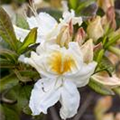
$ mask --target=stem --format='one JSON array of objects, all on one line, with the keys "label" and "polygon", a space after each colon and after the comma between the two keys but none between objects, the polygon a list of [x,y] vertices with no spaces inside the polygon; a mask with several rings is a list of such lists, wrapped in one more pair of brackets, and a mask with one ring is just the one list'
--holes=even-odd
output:
[{"label": "stem", "polygon": [[52,120],[60,120],[60,119],[56,111],[55,107],[51,107],[50,109],[51,117],[52,115]]},{"label": "stem", "polygon": [[78,113],[73,120],[80,120],[80,119],[90,104],[94,96],[91,91],[90,93],[87,97],[85,102],[83,103],[78,112]]},{"label": "stem", "polygon": [[108,49],[108,50],[116,55],[120,58],[120,49],[112,46],[111,45]]}]

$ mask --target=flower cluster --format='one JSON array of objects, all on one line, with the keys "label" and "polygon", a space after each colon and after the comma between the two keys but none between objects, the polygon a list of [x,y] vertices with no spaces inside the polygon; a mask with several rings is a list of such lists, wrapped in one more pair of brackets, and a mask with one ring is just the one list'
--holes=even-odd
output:
[{"label": "flower cluster", "polygon": [[[27,10],[25,18],[20,15],[23,14],[22,10],[24,6],[19,8],[16,12],[13,9],[14,16],[16,15],[15,19],[10,19],[13,18],[12,13],[9,18],[9,14],[10,10],[4,9],[4,6],[0,7],[0,95],[0,102],[1,115],[3,115],[3,119],[13,119],[13,117],[9,118],[9,114],[16,117],[15,119],[19,119],[16,113],[19,115],[22,111],[27,114],[39,117],[44,114],[48,114],[48,109],[56,104],[61,106],[59,111],[61,119],[65,119],[70,118],[75,116],[81,103],[82,105],[79,88],[86,86],[88,86],[96,92],[100,94],[107,95],[114,95],[115,93],[120,95],[120,48],[120,28],[119,16],[115,12],[115,11],[119,14],[118,10],[115,10],[114,3],[114,0],[98,0],[95,2],[87,0],[76,0],[62,1],[63,9],[52,9],[51,6],[55,6],[57,0],[50,0],[50,3],[42,0],[34,0],[29,2],[29,8],[25,10]],[[37,12],[36,6],[39,10],[47,11],[45,12]],[[54,115],[54,112],[49,113]],[[58,3],[56,7],[60,6]],[[52,5],[54,1],[55,5]],[[76,119],[79,115],[74,118]],[[41,10],[41,5],[43,7]],[[11,104],[10,106],[6,104]],[[8,11],[8,14],[5,12]],[[58,16],[55,14],[58,13]],[[85,87],[85,91],[87,87]],[[15,106],[12,104],[16,104]],[[99,114],[97,114],[99,118]]]},{"label": "flower cluster", "polygon": [[[35,11],[34,13],[35,15],[31,17],[27,17],[27,21],[30,29],[37,27],[37,37],[36,43],[39,43],[39,46],[37,46],[36,50],[31,52],[31,56],[24,58],[23,62],[32,66],[40,74],[40,78],[35,84],[30,96],[29,106],[31,110],[33,115],[38,115],[41,113],[47,114],[47,109],[54,105],[59,101],[61,105],[60,114],[61,118],[65,119],[73,117],[77,112],[80,102],[80,94],[77,88],[83,87],[88,84],[91,78],[89,86],[93,89],[95,84],[98,87],[103,86],[107,94],[114,94],[111,88],[117,88],[120,84],[120,79],[114,74],[108,70],[110,68],[106,68],[106,65],[101,65],[104,59],[106,50],[115,51],[114,48],[109,47],[115,42],[114,37],[119,38],[119,29],[115,32],[116,26],[114,9],[112,1],[107,3],[105,7],[102,1],[98,1],[98,6],[102,8],[106,15],[102,16],[96,16],[88,20],[88,24],[85,30],[82,26],[83,21],[82,17],[76,17],[74,10],[69,11],[65,2],[64,5],[64,10],[61,20],[60,18],[58,23],[52,16],[44,12],[40,12],[38,15]],[[30,31],[31,30],[24,29],[14,26],[14,29],[18,39],[22,42],[24,41]],[[98,92],[104,93],[103,88]],[[96,89],[93,90],[97,91]],[[109,39],[109,41],[106,40]]]},{"label": "flower cluster", "polygon": [[[32,91],[29,104],[30,107],[33,115],[38,115],[42,112],[46,114],[47,113],[47,109],[55,104],[59,101],[60,102],[62,106],[60,110],[60,115],[62,119],[64,119],[72,117],[76,114],[79,106],[80,100],[80,96],[78,91],[77,88],[82,87],[88,84],[91,75],[93,74],[97,64],[93,59],[93,47],[94,49],[93,41],[94,40],[90,39],[85,42],[84,37],[85,39],[85,33],[82,27],[80,27],[82,23],[82,18],[80,17],[75,17],[75,14],[73,10],[70,11],[72,12],[66,11],[63,14],[63,18],[59,20],[61,21],[59,23],[51,16],[49,14],[40,12],[39,15],[33,16],[29,18],[27,18],[27,20],[31,29],[35,27],[39,28],[38,29],[37,42],[41,44],[36,48],[36,52],[31,52],[31,57],[29,58],[25,58],[24,61],[29,64],[37,70],[41,77],[36,83]],[[30,30],[25,30],[14,26],[17,36],[21,41],[23,41],[29,31]],[[76,36],[74,36],[74,28],[75,24],[79,26]]]}]

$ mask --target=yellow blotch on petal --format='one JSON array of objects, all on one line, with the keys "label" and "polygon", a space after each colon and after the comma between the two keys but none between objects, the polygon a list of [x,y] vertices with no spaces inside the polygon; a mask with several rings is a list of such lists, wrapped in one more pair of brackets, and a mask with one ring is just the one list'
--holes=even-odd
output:
[{"label": "yellow blotch on petal", "polygon": [[49,59],[49,64],[50,66],[52,71],[60,75],[65,73],[71,71],[71,69],[76,67],[75,61],[74,60],[72,56],[71,55],[67,55],[63,54],[60,52],[54,52],[55,53],[52,53],[50,61]]}]

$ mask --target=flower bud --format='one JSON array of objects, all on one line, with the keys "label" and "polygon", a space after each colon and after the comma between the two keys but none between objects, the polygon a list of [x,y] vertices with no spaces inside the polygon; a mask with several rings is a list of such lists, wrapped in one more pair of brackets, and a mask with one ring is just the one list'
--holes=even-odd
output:
[{"label": "flower bud", "polygon": [[93,40],[91,39],[89,40],[84,44],[81,46],[81,49],[83,54],[83,58],[84,62],[88,63],[92,61],[93,61]]},{"label": "flower bud", "polygon": [[91,78],[96,81],[103,85],[108,87],[113,88],[120,86],[120,78],[118,78],[114,73],[114,76],[113,74],[111,78],[107,73],[108,72],[102,72],[94,74]]},{"label": "flower bud", "polygon": [[106,11],[107,13],[108,8],[112,6],[114,6],[114,0],[98,0],[97,2],[99,7],[101,7],[105,13]]},{"label": "flower bud", "polygon": [[103,29],[101,21],[101,17],[99,16],[98,16],[92,20],[89,24],[87,28],[87,32],[90,39],[91,38],[95,41],[96,41],[101,37],[102,37],[104,33],[104,29]]},{"label": "flower bud", "polygon": [[68,26],[63,26],[61,29],[61,31],[57,37],[56,41],[58,45],[59,44],[62,48],[63,46],[67,47],[69,43],[72,39],[72,33],[71,35],[72,31],[71,28]]},{"label": "flower bud", "polygon": [[83,28],[81,28],[83,27],[79,28],[75,37],[75,41],[78,42],[79,45],[81,46],[85,40],[86,36],[86,34]]}]

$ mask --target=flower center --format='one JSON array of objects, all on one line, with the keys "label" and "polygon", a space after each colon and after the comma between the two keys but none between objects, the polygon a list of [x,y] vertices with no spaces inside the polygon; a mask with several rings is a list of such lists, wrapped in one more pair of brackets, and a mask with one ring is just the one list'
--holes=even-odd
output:
[{"label": "flower center", "polygon": [[72,56],[67,54],[63,54],[60,52],[54,52],[55,53],[52,53],[50,61],[49,59],[49,64],[51,68],[51,70],[55,72],[60,75],[67,72],[71,71],[71,69],[76,67],[75,61],[74,60]]}]

